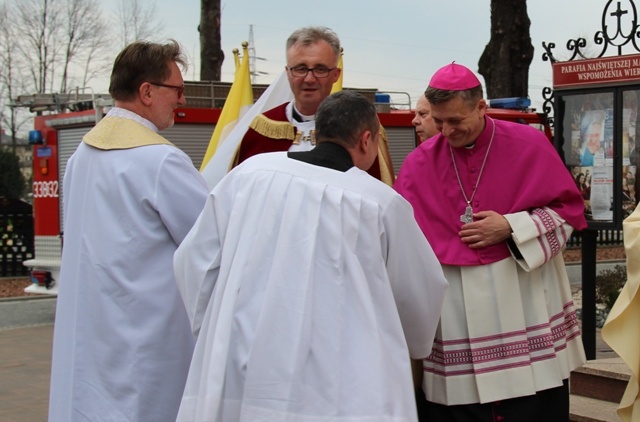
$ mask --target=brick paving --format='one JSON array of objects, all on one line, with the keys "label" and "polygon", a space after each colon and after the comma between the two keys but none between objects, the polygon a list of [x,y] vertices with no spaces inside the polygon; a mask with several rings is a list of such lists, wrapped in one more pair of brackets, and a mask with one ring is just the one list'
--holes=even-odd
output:
[{"label": "brick paving", "polygon": [[[1,330],[0,331],[0,422],[38,422],[47,420],[49,388],[51,364],[51,352],[53,329],[53,324]],[[617,357],[602,340],[597,329],[597,359]]]},{"label": "brick paving", "polygon": [[[36,422],[47,421],[51,363],[51,352],[53,329],[53,310],[49,308],[44,309],[41,315],[37,315],[40,307],[33,299],[26,302],[7,302],[3,305],[8,311],[1,315],[6,325],[0,320],[0,422]],[[596,333],[596,357],[601,360],[618,357],[601,338],[599,328]],[[16,306],[27,309],[28,316],[33,316],[33,322],[26,323],[37,324],[14,329],[15,319],[25,322],[28,318],[16,312]],[[579,285],[575,282],[572,286],[573,293],[579,294]]]},{"label": "brick paving", "polygon": [[0,422],[38,422],[47,420],[51,361],[51,352],[53,329],[53,325],[41,325],[0,331]]}]

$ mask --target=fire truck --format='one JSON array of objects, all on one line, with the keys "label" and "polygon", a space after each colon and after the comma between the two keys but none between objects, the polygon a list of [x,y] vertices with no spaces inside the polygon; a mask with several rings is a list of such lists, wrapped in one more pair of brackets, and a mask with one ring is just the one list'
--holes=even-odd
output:
[{"label": "fire truck", "polygon": [[[62,183],[68,158],[72,155],[84,136],[106,113],[112,105],[109,95],[80,94],[42,94],[18,97],[17,105],[27,107],[34,112],[46,110],[51,114],[35,116],[34,128],[29,134],[29,139],[33,146],[33,192],[35,257],[22,263],[30,268],[32,283],[24,292],[53,295],[57,295],[60,271],[60,261],[64,234],[62,200],[63,196]],[[190,156],[196,168],[200,166],[210,139],[221,112],[221,107],[231,86],[224,83],[186,82],[184,91],[188,106],[176,110],[174,126],[163,131],[162,135]],[[397,110],[384,100],[388,95],[376,96],[376,90],[357,90],[370,98],[378,107],[380,121],[387,133],[390,153],[395,171],[399,169],[406,156],[417,146],[418,142],[412,122],[414,115],[413,110]],[[550,128],[544,115],[528,108],[528,103],[523,105],[522,99],[498,103],[499,109],[490,103],[489,115],[495,118],[514,121],[537,126],[552,140]],[[258,97],[268,86],[254,86],[254,96]],[[384,103],[376,103],[380,97]]]}]

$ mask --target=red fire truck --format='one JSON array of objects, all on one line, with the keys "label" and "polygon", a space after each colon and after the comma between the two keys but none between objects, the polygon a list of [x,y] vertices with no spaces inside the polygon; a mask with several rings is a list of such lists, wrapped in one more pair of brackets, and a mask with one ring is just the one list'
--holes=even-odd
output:
[{"label": "red fire truck", "polygon": [[[30,141],[33,145],[33,191],[35,250],[35,258],[24,262],[31,270],[33,284],[26,288],[25,292],[56,295],[58,290],[60,261],[63,239],[62,181],[68,159],[75,150],[82,138],[106,113],[112,102],[108,96],[82,95],[60,97],[56,94],[43,95],[19,97],[20,103],[34,111],[46,108],[58,108],[58,113],[35,117],[34,129],[30,134]],[[207,84],[187,82],[185,88],[188,106],[176,111],[175,125],[161,133],[190,156],[195,166],[199,168],[215,126],[221,111],[214,95],[202,95],[202,90],[211,90]],[[412,122],[415,113],[410,110],[389,110],[389,104],[383,104],[379,113],[380,122],[385,128],[388,137],[390,153],[395,170],[399,169],[407,154],[417,146],[417,140]],[[551,132],[544,115],[527,109],[520,103],[515,103],[516,109],[490,109],[488,114],[495,118],[535,125],[551,138]],[[368,90],[364,94],[375,98],[375,90]]]}]

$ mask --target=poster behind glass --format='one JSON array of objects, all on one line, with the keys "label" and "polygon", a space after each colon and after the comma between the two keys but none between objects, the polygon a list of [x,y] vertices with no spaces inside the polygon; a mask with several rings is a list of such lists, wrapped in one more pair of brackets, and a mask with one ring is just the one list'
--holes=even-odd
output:
[{"label": "poster behind glass", "polygon": [[[612,222],[614,218],[613,208],[614,204],[614,151],[615,147],[614,132],[614,93],[608,92],[564,96],[565,110],[563,121],[564,143],[563,147],[566,163],[585,202],[585,214],[588,221],[601,222]],[[622,139],[621,143],[622,171],[621,183],[622,199],[622,217],[626,218],[636,207],[636,160],[635,143],[637,136],[636,130],[638,115],[638,98],[640,91],[628,90],[623,92],[623,109],[619,115],[622,120],[621,131]]]},{"label": "poster behind glass", "polygon": [[636,193],[637,183],[636,173],[637,165],[636,145],[637,135],[637,129],[640,129],[640,125],[637,124],[638,120],[638,100],[640,96],[640,90],[627,90],[623,91],[622,154],[622,176],[621,180],[622,190],[622,198],[623,218],[625,218],[633,212],[638,202],[638,198]]}]

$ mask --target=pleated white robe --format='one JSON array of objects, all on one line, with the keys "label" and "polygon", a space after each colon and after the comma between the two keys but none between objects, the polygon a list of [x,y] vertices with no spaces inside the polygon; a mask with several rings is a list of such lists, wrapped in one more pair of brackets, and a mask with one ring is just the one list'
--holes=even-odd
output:
[{"label": "pleated white robe", "polygon": [[214,188],[200,217],[175,254],[174,263],[178,285],[186,305],[197,341],[178,421],[415,421],[416,413],[409,357],[420,358],[429,355],[440,312],[446,283],[439,264],[414,219],[410,205],[387,186],[354,167],[345,173],[288,159],[285,152],[254,156],[233,171]]},{"label": "pleated white robe", "polygon": [[507,258],[491,264],[474,266],[442,266],[450,286],[447,292],[432,354],[424,362],[424,375],[423,390],[428,401],[452,406],[474,403],[484,403],[532,395],[537,392],[561,386],[572,370],[582,365],[586,360],[568,278],[561,251],[574,230],[552,210],[545,208],[533,211],[505,215],[513,231],[512,238],[521,256]]},{"label": "pleated white robe", "polygon": [[[184,307],[176,287],[172,267],[173,254],[201,211],[207,194],[206,184],[186,154],[172,145],[156,145],[106,151],[91,147],[83,142],[68,162],[64,182],[64,209],[65,233],[61,267],[61,276],[55,323],[49,415],[50,422],[93,421],[169,422],[175,420],[193,349],[194,341]],[[127,132],[116,131],[123,137]]]}]

